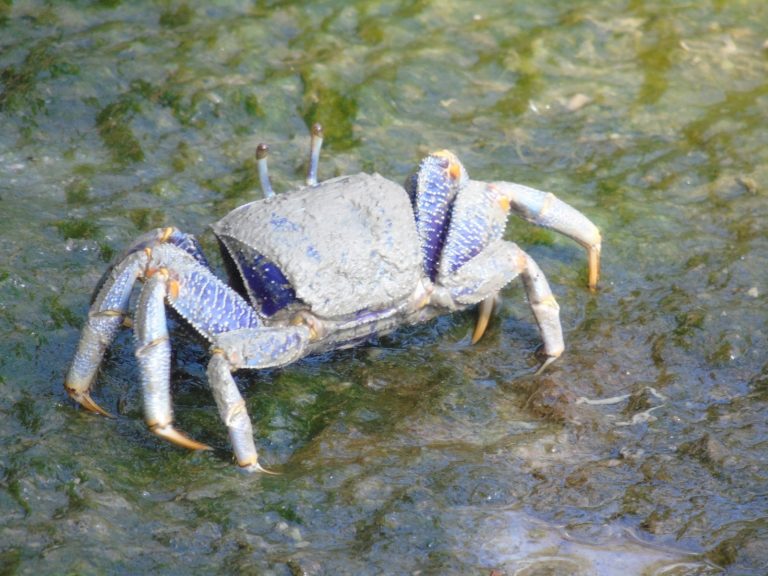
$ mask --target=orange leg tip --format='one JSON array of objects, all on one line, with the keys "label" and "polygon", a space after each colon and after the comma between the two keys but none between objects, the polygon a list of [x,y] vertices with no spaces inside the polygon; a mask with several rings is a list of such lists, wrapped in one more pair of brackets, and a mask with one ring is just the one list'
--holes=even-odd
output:
[{"label": "orange leg tip", "polygon": [[478,318],[473,333],[471,342],[474,346],[482,337],[486,330],[490,320],[494,306],[494,297],[488,297],[479,304],[478,309]]},{"label": "orange leg tip", "polygon": [[589,251],[588,264],[588,280],[590,291],[596,291],[599,278],[600,266],[600,254],[599,249],[593,249]]},{"label": "orange leg tip", "polygon": [[109,418],[114,418],[114,416],[99,406],[90,396],[89,391],[80,392],[66,385],[64,386],[69,396],[83,407],[91,412],[96,413]]},{"label": "orange leg tip", "polygon": [[210,446],[199,442],[189,437],[177,430],[171,425],[166,425],[162,426],[158,425],[151,425],[150,430],[156,435],[178,446],[192,450],[213,450]]}]

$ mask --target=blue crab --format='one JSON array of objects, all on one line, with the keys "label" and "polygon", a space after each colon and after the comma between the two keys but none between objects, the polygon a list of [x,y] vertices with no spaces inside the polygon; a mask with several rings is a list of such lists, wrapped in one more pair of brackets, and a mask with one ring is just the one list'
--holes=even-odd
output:
[{"label": "blue crab", "polygon": [[[154,434],[192,450],[210,449],[174,428],[170,389],[170,345],[165,306],[172,308],[211,344],[207,375],[221,419],[226,424],[237,463],[249,471],[261,471],[246,405],[233,379],[233,371],[284,366],[312,353],[351,346],[403,325],[425,322],[439,315],[478,305],[479,317],[471,341],[476,342],[484,332],[501,288],[520,275],[544,344],[542,369],[564,351],[558,305],[540,268],[520,247],[502,238],[510,211],[533,223],[562,233],[587,248],[589,287],[594,290],[598,280],[601,237],[598,228],[581,213],[551,194],[513,183],[472,181],[455,154],[445,150],[427,156],[403,187],[376,174],[342,176],[319,183],[316,177],[323,130],[317,124],[312,130],[307,186],[275,196],[269,181],[266,144],[257,148],[257,162],[264,198],[237,208],[213,225],[230,278],[229,285],[213,274],[195,237],[170,226],[140,236],[106,272],[96,292],[65,385],[68,395],[88,410],[109,416],[90,396],[90,390],[105,352],[120,327],[130,323],[135,334],[146,424]],[[137,281],[143,283],[129,322],[131,294]]]}]

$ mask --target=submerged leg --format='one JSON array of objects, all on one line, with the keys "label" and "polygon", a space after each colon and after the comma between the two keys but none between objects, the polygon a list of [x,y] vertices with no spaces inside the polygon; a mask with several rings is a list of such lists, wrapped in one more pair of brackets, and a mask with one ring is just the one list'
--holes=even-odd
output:
[{"label": "submerged leg", "polygon": [[494,182],[493,186],[500,190],[509,200],[511,210],[528,221],[536,225],[552,229],[565,235],[576,241],[587,250],[588,258],[588,282],[591,290],[595,290],[599,279],[601,240],[601,236],[599,230],[589,219],[576,209],[559,199],[553,194],[518,184],[506,182]]}]

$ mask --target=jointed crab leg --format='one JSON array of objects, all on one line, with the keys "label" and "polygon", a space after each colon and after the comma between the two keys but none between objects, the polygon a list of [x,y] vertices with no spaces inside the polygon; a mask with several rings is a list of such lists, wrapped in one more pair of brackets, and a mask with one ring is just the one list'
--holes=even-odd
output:
[{"label": "jointed crab leg", "polygon": [[107,416],[112,416],[90,398],[90,389],[106,350],[127,318],[130,295],[135,283],[144,273],[153,247],[165,243],[171,244],[203,266],[207,267],[207,263],[194,236],[182,233],[174,227],[156,229],[140,236],[125,252],[116,266],[109,270],[103,277],[90,309],[88,319],[83,331],[75,356],[65,381],[65,388],[70,397],[89,410]]},{"label": "jointed crab leg", "polygon": [[321,124],[315,122],[311,129],[310,158],[306,182],[307,186],[316,186],[318,183],[318,170],[320,150],[321,150],[323,139],[323,129]]},{"label": "jointed crab leg", "polygon": [[170,364],[171,352],[165,307],[170,306],[212,343],[213,357],[209,365],[208,374],[221,417],[228,427],[232,444],[240,465],[252,471],[265,471],[259,464],[246,407],[231,374],[233,370],[281,366],[294,361],[307,353],[313,333],[305,322],[299,320],[296,325],[272,328],[264,326],[256,311],[242,297],[216,277],[204,264],[205,260],[194,238],[173,228],[151,231],[136,240],[124,258],[107,275],[96,297],[73,364],[66,381],[66,388],[71,397],[90,410],[109,415],[90,398],[89,390],[105,351],[127,313],[131,290],[137,279],[145,282],[137,301],[133,326],[136,339],[136,355],[140,368],[145,421],[153,433],[180,446],[197,451],[211,448],[186,436],[174,427],[170,382]]},{"label": "jointed crab leg", "polygon": [[587,217],[577,210],[559,199],[553,194],[518,184],[506,182],[495,182],[491,184],[508,198],[511,210],[530,222],[539,226],[550,228],[571,238],[586,248],[588,255],[588,282],[591,290],[595,290],[599,277],[601,241],[601,236],[599,230]]},{"label": "jointed crab leg", "polygon": [[143,287],[137,305],[134,327],[137,343],[136,355],[141,373],[144,412],[147,425],[154,434],[185,448],[197,450],[210,449],[210,447],[189,438],[174,428],[170,391],[170,360],[171,348],[166,323],[165,298],[177,292],[176,286],[169,279],[169,275],[166,269],[151,271],[151,276]]},{"label": "jointed crab leg", "polygon": [[146,259],[143,253],[136,253],[129,256],[109,272],[93,303],[73,361],[65,381],[65,388],[70,397],[89,410],[107,416],[112,416],[90,398],[90,389],[106,349],[110,345],[127,314],[131,291],[136,280],[142,273]]},{"label": "jointed crab leg", "polygon": [[524,252],[518,248],[517,263],[528,297],[530,306],[539,327],[543,342],[544,350],[547,357],[538,370],[538,374],[562,354],[564,347],[563,335],[559,315],[559,306],[552,293],[545,276],[535,261]]},{"label": "jointed crab leg", "polygon": [[280,366],[288,364],[303,356],[311,339],[312,330],[302,323],[295,326],[276,328],[263,327],[254,329],[242,329],[215,335],[212,349],[212,357],[208,365],[207,375],[221,417],[228,429],[231,444],[239,465],[250,471],[265,471],[258,462],[258,456],[253,437],[251,421],[248,415],[245,403],[232,376],[232,371],[239,369],[250,369]]},{"label": "jointed crab leg", "polygon": [[253,438],[251,421],[247,413],[245,402],[241,395],[231,374],[229,365],[226,360],[223,351],[214,349],[214,353],[208,365],[207,376],[212,385],[212,391],[221,417],[228,429],[233,450],[239,465],[245,468],[258,465],[258,456]]}]

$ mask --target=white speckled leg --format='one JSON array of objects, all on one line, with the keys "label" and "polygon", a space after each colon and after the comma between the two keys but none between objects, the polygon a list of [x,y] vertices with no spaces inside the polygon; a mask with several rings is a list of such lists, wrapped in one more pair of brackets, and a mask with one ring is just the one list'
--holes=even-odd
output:
[{"label": "white speckled leg", "polygon": [[528,297],[531,308],[538,324],[543,341],[544,349],[547,358],[539,369],[539,373],[548,365],[562,354],[564,347],[563,335],[559,315],[559,306],[552,293],[544,274],[534,260],[520,249],[519,264],[523,281]]}]

